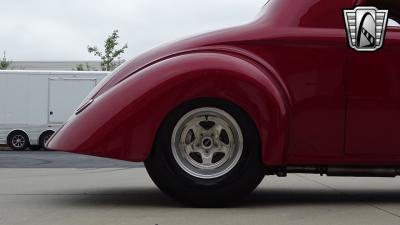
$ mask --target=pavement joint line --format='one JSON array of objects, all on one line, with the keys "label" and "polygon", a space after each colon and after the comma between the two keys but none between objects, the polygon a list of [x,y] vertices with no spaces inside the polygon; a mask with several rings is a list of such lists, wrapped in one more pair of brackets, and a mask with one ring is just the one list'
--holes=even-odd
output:
[{"label": "pavement joint line", "polygon": [[[297,176],[301,178],[309,181],[320,185],[325,187],[345,197],[349,197],[350,195],[345,192],[339,190],[331,186],[318,181],[313,179],[299,174],[294,174]],[[380,211],[398,218],[400,218],[400,215],[397,214],[391,211],[380,207],[368,202],[364,201],[361,202],[361,203],[376,209]]]}]

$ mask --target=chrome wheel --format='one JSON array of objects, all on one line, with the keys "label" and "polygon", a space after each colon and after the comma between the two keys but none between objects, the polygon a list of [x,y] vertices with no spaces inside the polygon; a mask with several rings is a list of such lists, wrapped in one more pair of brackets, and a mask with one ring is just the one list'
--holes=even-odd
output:
[{"label": "chrome wheel", "polygon": [[21,148],[25,145],[26,141],[24,136],[20,135],[15,135],[14,137],[13,135],[11,142],[12,140],[12,145],[16,148]]},{"label": "chrome wheel", "polygon": [[193,110],[184,115],[177,123],[174,128],[171,140],[171,147],[175,161],[187,173],[195,177],[205,179],[212,179],[220,177],[226,174],[233,169],[238,162],[242,154],[243,148],[243,136],[240,128],[236,120],[225,111],[215,108],[206,107]]}]

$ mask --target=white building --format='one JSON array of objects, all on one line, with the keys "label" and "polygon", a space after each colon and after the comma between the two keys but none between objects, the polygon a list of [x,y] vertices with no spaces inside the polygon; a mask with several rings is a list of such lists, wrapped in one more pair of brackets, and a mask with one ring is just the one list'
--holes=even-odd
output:
[{"label": "white building", "polygon": [[85,70],[86,70],[87,66],[89,66],[90,70],[99,71],[101,71],[101,66],[100,61],[13,61],[8,69],[11,70],[45,70],[68,71],[77,70],[77,66],[81,64],[82,64]]}]

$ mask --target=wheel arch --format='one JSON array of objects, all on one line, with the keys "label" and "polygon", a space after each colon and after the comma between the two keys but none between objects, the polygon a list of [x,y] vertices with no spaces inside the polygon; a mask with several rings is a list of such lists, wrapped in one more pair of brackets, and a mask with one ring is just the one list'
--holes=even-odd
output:
[{"label": "wheel arch", "polygon": [[[249,71],[258,71],[253,73],[249,72],[245,72],[239,73],[245,77],[240,78],[235,76],[236,68],[230,71],[222,66],[216,64],[214,70],[219,69],[225,72],[226,78],[230,78],[229,84],[246,80],[251,84],[247,90],[251,94],[246,96],[242,93],[235,93],[239,89],[232,88],[220,89],[222,95],[215,93],[202,96],[201,94],[188,94],[196,97],[190,98],[185,98],[185,101],[177,101],[170,110],[165,112],[163,117],[159,124],[158,128],[169,114],[176,108],[193,101],[208,99],[220,100],[235,105],[243,110],[252,121],[257,129],[258,138],[259,138],[263,163],[270,166],[277,166],[283,163],[287,140],[289,138],[288,123],[288,111],[290,107],[290,97],[287,90],[277,72],[267,63],[262,63],[250,56],[237,51],[236,52],[223,50],[189,52],[174,56],[166,60],[175,60],[175,57],[183,57],[187,56],[194,57],[199,56],[198,59],[193,59],[193,62],[188,64],[192,65],[201,60],[203,54],[215,54],[222,61],[234,61],[241,69],[249,68]],[[210,77],[203,77],[203,83],[212,83]],[[188,72],[183,72],[175,77],[184,76],[194,72],[190,71]],[[209,63],[204,63],[204,69],[211,67]],[[162,99],[167,99],[170,94],[166,92]],[[257,91],[260,94],[265,94],[265,99],[261,98],[262,95],[256,95]],[[161,66],[165,62],[161,61],[155,66]],[[157,132],[155,132],[152,147],[154,144]],[[248,101],[253,98],[257,98],[257,101]],[[173,95],[169,99],[176,99]],[[191,90],[195,93],[200,90]],[[239,96],[244,97],[238,101]],[[207,94],[207,91],[202,92]],[[232,87],[232,85],[227,86]]]},{"label": "wheel arch", "polygon": [[39,136],[39,140],[40,140],[48,133],[50,133],[54,134],[56,131],[52,129],[46,129],[45,131],[41,132],[41,134]]},{"label": "wheel arch", "polygon": [[55,133],[55,130],[51,129],[46,129],[46,130],[42,132],[39,136],[39,138],[43,137],[46,133],[51,133],[49,132]]},{"label": "wheel arch", "polygon": [[230,52],[216,51],[204,51],[200,52],[189,52],[175,55],[153,64],[139,71],[133,75],[121,81],[106,92],[96,97],[89,107],[71,118],[69,122],[59,130],[57,135],[52,138],[48,148],[53,149],[98,156],[133,161],[145,161],[150,154],[158,129],[165,118],[173,109],[186,102],[201,98],[215,98],[234,103],[247,113],[257,126],[260,138],[263,163],[270,165],[280,165],[283,161],[288,129],[288,119],[289,99],[283,87],[275,78],[275,74],[255,61],[242,55]]},{"label": "wheel arch", "polygon": [[[229,85],[220,87],[219,93],[206,94],[207,83],[215,83],[209,77],[216,74],[212,72],[203,74],[204,80],[197,85],[204,87],[193,90],[186,89],[186,94],[187,95],[169,106],[169,110],[164,113],[162,119],[159,123],[158,127],[175,108],[192,101],[209,98],[210,99],[222,100],[235,105],[242,109],[255,124],[260,141],[262,158],[264,163],[271,166],[280,165],[283,161],[289,134],[288,129],[288,112],[290,101],[287,90],[276,71],[270,66],[259,62],[248,56],[237,52],[229,52],[225,51],[207,51],[189,52],[176,55],[152,65],[159,68],[148,68],[160,71],[167,70],[171,66],[169,60],[173,61],[176,67],[187,64],[194,65],[198,62],[205,64],[197,68],[192,68],[191,71],[179,72],[174,75],[172,79],[182,80],[177,77],[187,76],[203,69],[206,71],[210,68],[214,71],[218,70],[225,75]],[[175,94],[165,91],[159,101],[164,103],[163,98],[169,98],[176,99],[184,94],[177,94],[173,97],[167,97]],[[208,55],[213,55],[217,60],[211,63],[204,63],[203,60]],[[235,67],[229,70],[226,66],[220,66],[228,61],[234,61]],[[243,87],[239,90],[233,87],[237,86],[237,82],[244,82],[248,85],[247,88]],[[179,57],[191,57],[191,63],[187,62],[179,62],[180,60],[185,61]],[[180,84],[170,88],[170,90],[179,90],[179,86],[191,86],[177,83]],[[238,67],[245,68],[249,68],[249,72],[237,71]],[[152,147],[153,146],[157,132],[153,135]],[[237,76],[236,71],[244,77]],[[242,98],[238,101],[240,95]],[[160,108],[168,108],[167,106]],[[192,96],[192,98],[186,96]]]},{"label": "wheel arch", "polygon": [[10,131],[7,136],[7,141],[8,143],[10,136],[11,138],[11,135],[15,133],[20,132],[24,134],[28,137],[28,140],[30,143],[31,139],[31,138],[28,132],[27,132],[23,129],[14,129]]}]

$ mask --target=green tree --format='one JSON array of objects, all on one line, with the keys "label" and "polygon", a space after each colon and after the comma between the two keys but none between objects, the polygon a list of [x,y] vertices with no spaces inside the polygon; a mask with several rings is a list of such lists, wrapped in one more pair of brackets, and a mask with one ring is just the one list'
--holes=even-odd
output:
[{"label": "green tree", "polygon": [[94,69],[87,63],[85,64],[80,64],[76,65],[76,66],[74,70],[79,71],[89,71],[96,70]]},{"label": "green tree", "polygon": [[80,64],[76,66],[75,70],[78,71],[84,71],[85,69],[83,64]]},{"label": "green tree", "polygon": [[112,34],[106,39],[104,46],[104,52],[100,51],[97,46],[88,46],[88,52],[93,54],[101,58],[101,65],[103,70],[106,71],[110,71],[114,69],[121,64],[121,60],[120,55],[123,54],[128,47],[126,43],[122,48],[118,49],[117,46],[119,45],[118,40],[119,39],[118,30],[114,30]]},{"label": "green tree", "polygon": [[3,55],[3,57],[0,61],[0,70],[5,70],[11,65],[11,61],[8,61],[6,57],[6,53],[4,50]]}]

